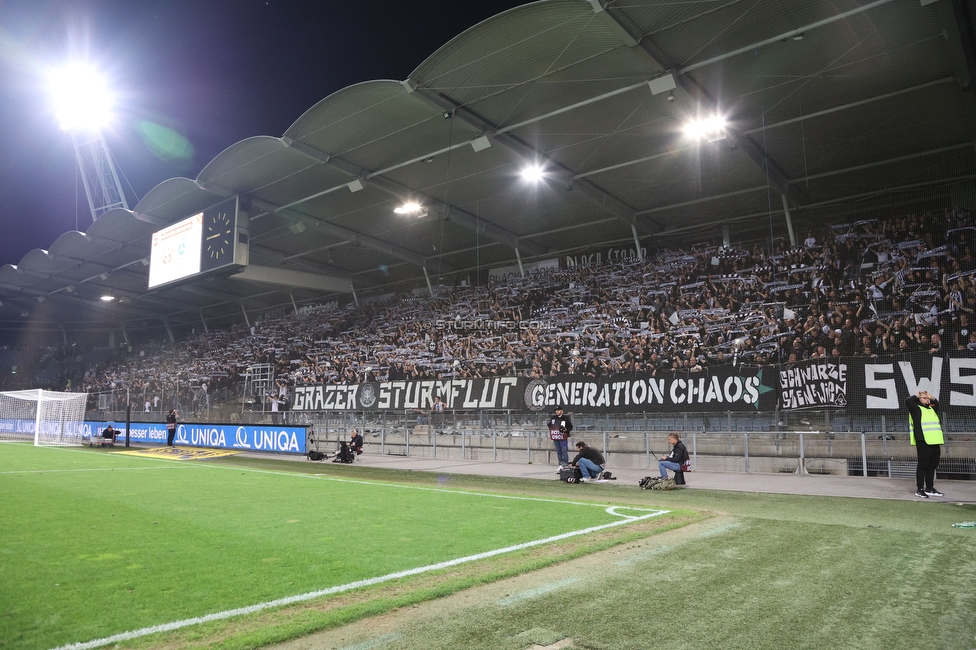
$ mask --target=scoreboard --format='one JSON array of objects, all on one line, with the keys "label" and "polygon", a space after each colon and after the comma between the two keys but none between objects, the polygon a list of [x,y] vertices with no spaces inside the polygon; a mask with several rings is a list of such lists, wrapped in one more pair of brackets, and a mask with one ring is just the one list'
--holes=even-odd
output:
[{"label": "scoreboard", "polygon": [[152,234],[150,258],[148,288],[153,289],[220,270],[231,268],[240,269],[248,264],[248,233],[239,223],[238,197],[232,197]]}]

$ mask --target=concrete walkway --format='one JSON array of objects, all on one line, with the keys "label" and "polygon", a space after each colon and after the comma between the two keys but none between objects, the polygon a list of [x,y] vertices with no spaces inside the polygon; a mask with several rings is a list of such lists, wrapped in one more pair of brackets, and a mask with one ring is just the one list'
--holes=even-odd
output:
[{"label": "concrete walkway", "polygon": [[[828,475],[693,472],[686,474],[687,488],[769,493],[907,500],[916,500],[914,479],[901,479]],[[356,464],[361,466],[449,474],[460,474],[548,480],[557,480],[555,466],[451,459],[440,459],[372,454],[363,454],[357,458]],[[928,501],[943,501],[955,503],[976,503],[976,481],[936,480],[936,487],[947,495],[942,498],[932,498]],[[611,466],[607,469],[619,479],[606,484],[631,485],[636,489],[638,481],[649,474],[656,474],[655,470],[625,468],[618,471]],[[599,484],[586,484],[585,489],[600,489]]]}]

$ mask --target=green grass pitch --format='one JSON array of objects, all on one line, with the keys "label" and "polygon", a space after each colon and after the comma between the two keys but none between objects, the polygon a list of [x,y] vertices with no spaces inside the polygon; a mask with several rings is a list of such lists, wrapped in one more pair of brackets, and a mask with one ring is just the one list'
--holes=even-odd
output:
[{"label": "green grass pitch", "polygon": [[[261,603],[385,575],[620,521],[603,506],[548,499],[519,498],[373,481],[354,481],[283,471],[268,471],[193,461],[154,460],[96,451],[0,444],[0,585],[0,648],[42,648],[92,640],[127,631]],[[631,517],[648,511],[629,510]]]}]

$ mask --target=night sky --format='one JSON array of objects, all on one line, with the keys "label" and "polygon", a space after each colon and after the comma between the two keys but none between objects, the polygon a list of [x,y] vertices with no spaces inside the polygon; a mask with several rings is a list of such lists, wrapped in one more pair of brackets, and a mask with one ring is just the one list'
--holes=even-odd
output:
[{"label": "night sky", "polygon": [[41,71],[71,56],[86,56],[106,72],[118,97],[117,120],[104,133],[121,172],[130,207],[158,183],[175,176],[194,178],[215,155],[236,142],[254,135],[279,136],[312,105],[345,86],[373,79],[404,79],[428,56],[462,31],[506,9],[526,3],[522,0],[361,0],[347,3],[330,0],[60,0],[0,0],[0,264],[15,264],[32,248],[46,249],[65,231],[89,228],[92,217],[78,175],[70,136],[59,128],[50,107]]}]

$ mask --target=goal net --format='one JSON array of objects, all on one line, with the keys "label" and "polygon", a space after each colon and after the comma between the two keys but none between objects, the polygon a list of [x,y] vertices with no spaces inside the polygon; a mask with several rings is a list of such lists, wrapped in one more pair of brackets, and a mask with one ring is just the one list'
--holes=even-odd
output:
[{"label": "goal net", "polygon": [[84,416],[88,393],[72,393],[37,390],[23,390],[0,392],[0,440],[32,440],[36,446],[47,445],[64,445],[81,444],[84,431]]}]

